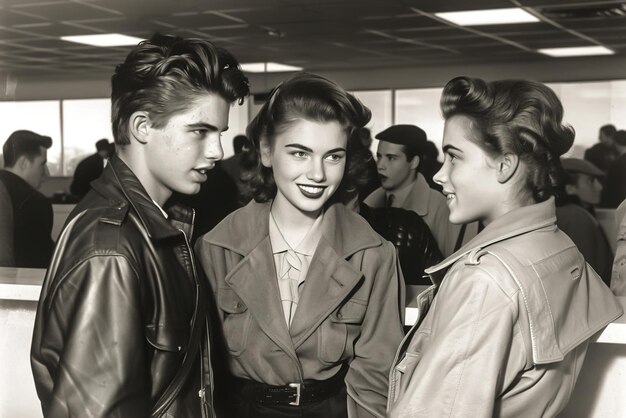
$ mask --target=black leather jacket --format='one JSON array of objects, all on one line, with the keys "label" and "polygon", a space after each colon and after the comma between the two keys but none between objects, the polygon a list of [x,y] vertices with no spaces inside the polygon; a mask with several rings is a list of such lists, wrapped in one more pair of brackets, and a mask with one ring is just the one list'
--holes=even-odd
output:
[{"label": "black leather jacket", "polygon": [[[119,158],[113,157],[101,177],[92,183],[93,188],[73,211],[58,244],[44,282],[37,311],[31,354],[31,362],[37,390],[45,417],[137,417],[158,416],[166,412],[172,417],[212,417],[212,372],[208,358],[208,339],[206,320],[206,287],[198,278],[187,238],[191,235],[192,211],[179,207],[168,208],[169,220],[164,217],[130,169]],[[171,399],[155,413],[155,405]],[[198,391],[208,399],[203,405]],[[179,381],[174,391],[170,382]]]},{"label": "black leather jacket", "polygon": [[399,208],[372,208],[360,202],[360,214],[367,220],[374,230],[396,247],[404,279],[407,285],[431,285],[432,283],[428,277],[424,275],[424,270],[440,262],[443,258],[436,242],[427,224],[418,214],[410,210]]}]

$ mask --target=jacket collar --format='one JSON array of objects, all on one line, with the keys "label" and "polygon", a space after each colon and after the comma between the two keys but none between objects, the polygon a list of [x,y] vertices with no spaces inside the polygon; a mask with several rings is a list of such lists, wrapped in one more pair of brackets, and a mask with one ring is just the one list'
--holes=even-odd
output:
[{"label": "jacket collar", "polygon": [[437,277],[444,273],[446,269],[467,254],[503,240],[535,230],[556,224],[556,215],[554,198],[551,197],[546,201],[515,209],[496,219],[487,226],[477,235],[458,250],[440,263],[425,270],[426,274],[433,275]]},{"label": "jacket collar", "polygon": [[[409,187],[410,189],[401,207],[405,209],[409,209],[415,212],[422,217],[428,214],[429,203],[431,194],[433,191],[430,187],[422,174],[418,172],[415,180]],[[385,207],[387,192],[381,187],[372,192],[364,201],[368,206],[375,208]]]},{"label": "jacket collar", "polygon": [[428,213],[429,204],[431,189],[423,175],[418,172],[416,178],[402,207],[409,208],[414,211],[420,216],[426,216]]},{"label": "jacket collar", "polygon": [[125,201],[132,207],[151,239],[158,240],[180,235],[179,228],[183,230],[187,236],[191,237],[194,214],[193,210],[177,204],[170,204],[165,207],[170,219],[166,219],[150,197],[141,183],[131,170],[118,156],[114,154],[105,168],[101,177],[91,183],[92,188],[98,193],[114,201],[114,205],[121,204]]},{"label": "jacket collar", "polygon": [[[210,233],[206,239],[213,244],[228,249],[245,257],[263,241],[269,234],[269,211],[271,206],[270,202],[263,203],[251,202],[238,211],[238,217],[229,216]],[[382,244],[382,240],[368,225],[366,221],[357,214],[340,203],[335,203],[326,208],[321,228],[325,243],[331,246],[340,257],[347,258],[357,252],[366,248],[376,247]]]},{"label": "jacket collar", "polygon": [[[287,328],[282,311],[269,234],[269,211],[272,203],[258,203],[253,201],[228,217],[201,239],[205,242],[224,248],[243,257],[224,278],[225,283],[240,297],[266,335],[294,359],[299,362],[295,351],[340,304],[361,280],[363,273],[349,263],[346,258],[362,249],[383,245],[382,238],[369,228],[366,221],[357,214],[340,203],[332,204],[326,209],[321,227],[322,235],[310,266],[299,303],[291,327]],[[294,375],[293,379],[302,378]]]}]

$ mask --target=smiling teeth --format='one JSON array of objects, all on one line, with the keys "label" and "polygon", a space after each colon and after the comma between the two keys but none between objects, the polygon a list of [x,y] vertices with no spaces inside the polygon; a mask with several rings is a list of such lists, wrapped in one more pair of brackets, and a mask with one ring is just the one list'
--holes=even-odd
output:
[{"label": "smiling teeth", "polygon": [[449,200],[453,199],[456,196],[453,194],[448,194],[447,196],[446,194],[446,199]]},{"label": "smiling teeth", "polygon": [[305,191],[309,193],[317,193],[323,190],[323,187],[307,186],[299,185],[300,188]]}]

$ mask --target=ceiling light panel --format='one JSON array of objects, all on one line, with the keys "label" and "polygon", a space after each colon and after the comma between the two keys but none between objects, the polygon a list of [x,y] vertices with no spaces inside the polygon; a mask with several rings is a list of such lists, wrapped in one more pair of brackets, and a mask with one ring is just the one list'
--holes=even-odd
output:
[{"label": "ceiling light panel", "polygon": [[539,22],[539,19],[533,15],[520,8],[505,8],[501,9],[492,9],[465,11],[449,12],[435,13],[435,15],[443,19],[461,26],[497,25],[502,24],[511,24],[535,22]]},{"label": "ceiling light panel", "polygon": [[584,46],[582,47],[549,48],[538,49],[538,52],[553,57],[564,57],[585,56],[608,55],[612,55],[616,53],[612,50],[602,46]]},{"label": "ceiling light panel", "polygon": [[83,35],[71,36],[62,36],[61,39],[65,41],[101,47],[108,47],[121,46],[136,45],[144,39],[116,33],[111,33],[109,34]]},{"label": "ceiling light panel", "polygon": [[289,72],[300,71],[304,69],[301,67],[294,66],[272,62],[257,62],[255,63],[242,63],[241,67],[243,71],[253,73],[276,72]]}]

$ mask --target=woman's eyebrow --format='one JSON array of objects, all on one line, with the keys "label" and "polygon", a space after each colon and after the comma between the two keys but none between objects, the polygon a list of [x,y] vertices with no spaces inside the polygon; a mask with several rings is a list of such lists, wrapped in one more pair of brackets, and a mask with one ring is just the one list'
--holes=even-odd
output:
[{"label": "woman's eyebrow", "polygon": [[285,147],[294,148],[309,152],[313,152],[313,150],[312,149],[300,144],[294,143],[290,143],[292,144],[286,144]]},{"label": "woman's eyebrow", "polygon": [[443,152],[447,152],[451,150],[453,150],[461,153],[464,152],[460,149],[452,145],[447,145],[443,146]]}]

